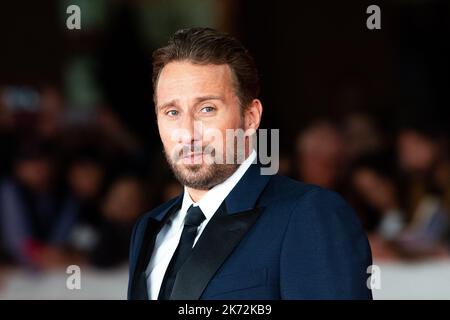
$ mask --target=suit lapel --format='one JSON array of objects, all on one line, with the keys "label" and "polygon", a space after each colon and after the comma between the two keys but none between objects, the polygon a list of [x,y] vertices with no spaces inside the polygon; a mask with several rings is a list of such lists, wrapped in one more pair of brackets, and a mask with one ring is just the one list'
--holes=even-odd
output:
[{"label": "suit lapel", "polygon": [[209,282],[227,258],[256,221],[261,211],[261,208],[255,208],[245,212],[229,215],[226,211],[224,204],[218,210],[206,227],[194,248],[191,255],[179,271],[176,278],[170,300],[195,300],[199,299]]},{"label": "suit lapel", "polygon": [[133,284],[131,290],[131,299],[136,300],[147,300],[148,296],[145,272],[146,265],[147,265],[150,258],[152,249],[157,235],[162,225],[156,220],[152,218],[148,218],[147,225],[139,253],[138,259],[136,265],[133,275]]},{"label": "suit lapel", "polygon": [[179,199],[183,199],[181,195],[178,200],[173,203],[172,205],[153,216],[148,217],[147,221],[142,222],[146,224],[144,233],[141,237],[141,242],[137,245],[139,249],[139,253],[132,279],[131,294],[130,299],[135,300],[148,300],[148,290],[145,272],[153,251],[157,235],[170,216],[180,207],[180,203]]}]

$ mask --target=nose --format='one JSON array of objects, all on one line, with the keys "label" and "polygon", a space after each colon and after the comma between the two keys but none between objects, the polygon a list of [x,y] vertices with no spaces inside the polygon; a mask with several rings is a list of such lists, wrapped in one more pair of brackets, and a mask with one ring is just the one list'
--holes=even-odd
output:
[{"label": "nose", "polygon": [[176,141],[184,145],[188,145],[192,144],[196,141],[200,141],[202,137],[202,125],[201,121],[195,120],[196,119],[187,113],[180,121],[180,125],[176,133]]}]

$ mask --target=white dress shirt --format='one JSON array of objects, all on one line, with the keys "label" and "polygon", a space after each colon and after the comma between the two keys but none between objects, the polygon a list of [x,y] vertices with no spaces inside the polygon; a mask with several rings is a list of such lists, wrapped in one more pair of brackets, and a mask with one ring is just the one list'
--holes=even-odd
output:
[{"label": "white dress shirt", "polygon": [[212,217],[225,199],[251,165],[256,159],[256,153],[254,149],[247,159],[245,159],[235,172],[223,182],[213,187],[196,203],[194,203],[185,186],[181,209],[169,219],[159,232],[156,239],[153,253],[146,270],[146,276],[149,300],[157,300],[164,276],[167,268],[180,240],[184,225],[184,221],[187,211],[191,205],[199,206],[206,218],[198,228],[197,235],[194,242],[194,247],[204,229]]}]

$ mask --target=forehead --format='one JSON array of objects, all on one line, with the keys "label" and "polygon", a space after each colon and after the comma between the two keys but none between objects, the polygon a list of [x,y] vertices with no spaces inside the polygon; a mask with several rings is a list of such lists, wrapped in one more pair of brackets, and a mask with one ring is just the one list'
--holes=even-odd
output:
[{"label": "forehead", "polygon": [[215,94],[225,95],[233,92],[233,88],[232,73],[230,68],[227,64],[219,65],[210,64],[204,65],[194,64],[187,61],[173,62],[166,65],[162,70],[158,79],[156,90],[156,97],[159,103],[164,103],[163,100],[196,98],[197,96]]}]

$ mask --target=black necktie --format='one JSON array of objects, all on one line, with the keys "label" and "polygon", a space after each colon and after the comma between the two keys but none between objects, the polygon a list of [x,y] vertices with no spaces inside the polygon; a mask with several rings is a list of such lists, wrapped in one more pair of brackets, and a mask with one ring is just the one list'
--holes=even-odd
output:
[{"label": "black necktie", "polygon": [[197,234],[198,227],[206,218],[198,205],[195,208],[192,204],[187,213],[180,241],[167,269],[159,293],[158,300],[167,300],[170,298],[177,273],[190,254]]}]

